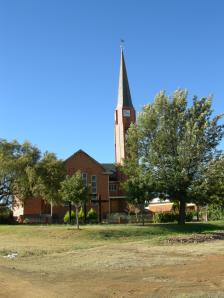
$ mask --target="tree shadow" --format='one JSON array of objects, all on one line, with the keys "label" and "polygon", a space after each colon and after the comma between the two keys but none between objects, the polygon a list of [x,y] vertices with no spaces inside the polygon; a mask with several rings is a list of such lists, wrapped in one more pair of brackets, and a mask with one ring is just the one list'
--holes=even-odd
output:
[{"label": "tree shadow", "polygon": [[180,225],[171,223],[169,224],[154,224],[150,226],[152,227],[154,225],[154,226],[162,229],[168,232],[173,233],[181,233],[186,234],[197,233],[201,233],[224,230],[224,223],[217,224],[211,223],[187,223],[184,225]]},{"label": "tree shadow", "polygon": [[105,226],[105,229],[92,231],[90,238],[98,239],[111,240],[109,239],[118,240],[122,239],[141,238],[146,238],[144,239],[160,236],[170,236],[180,234],[191,234],[198,233],[196,234],[205,233],[211,233],[209,232],[224,230],[224,224],[220,223],[221,224],[207,223],[188,223],[184,225],[180,225],[172,223],[167,224],[148,224],[143,226],[141,225],[132,225],[120,226],[120,229],[116,224],[116,228],[110,227]]}]

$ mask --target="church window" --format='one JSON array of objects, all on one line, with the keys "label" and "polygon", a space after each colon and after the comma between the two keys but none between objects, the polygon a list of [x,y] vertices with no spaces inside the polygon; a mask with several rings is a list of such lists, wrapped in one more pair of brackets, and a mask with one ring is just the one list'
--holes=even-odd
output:
[{"label": "church window", "polygon": [[87,185],[87,173],[82,173],[82,176],[83,182],[85,185],[86,187]]},{"label": "church window", "polygon": [[97,192],[97,176],[93,175],[92,174],[91,180],[91,184],[92,194],[96,194]]},{"label": "church window", "polygon": [[111,192],[115,192],[117,189],[117,185],[115,184],[110,184],[109,187],[109,191]]}]

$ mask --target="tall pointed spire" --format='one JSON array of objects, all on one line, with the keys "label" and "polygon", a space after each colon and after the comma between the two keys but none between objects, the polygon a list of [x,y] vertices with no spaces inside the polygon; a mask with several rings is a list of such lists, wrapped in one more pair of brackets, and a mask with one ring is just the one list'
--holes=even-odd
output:
[{"label": "tall pointed spire", "polygon": [[136,115],[135,110],[132,103],[130,91],[128,81],[126,68],[124,58],[123,49],[121,46],[121,52],[120,69],[119,80],[118,99],[118,103],[115,112],[115,159],[117,164],[122,164],[126,156],[126,148],[125,150],[126,142],[126,135],[131,123],[135,123],[136,119]]},{"label": "tall pointed spire", "polygon": [[124,57],[123,50],[122,46],[121,48],[121,51],[120,66],[119,82],[118,97],[118,106],[127,107],[133,107],[130,91],[129,86],[127,74]]}]

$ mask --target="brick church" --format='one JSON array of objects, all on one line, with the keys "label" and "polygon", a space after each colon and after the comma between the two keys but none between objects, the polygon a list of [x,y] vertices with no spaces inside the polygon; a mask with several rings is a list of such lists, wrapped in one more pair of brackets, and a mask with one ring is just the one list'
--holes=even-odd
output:
[{"label": "brick church", "polygon": [[[125,63],[123,49],[121,51],[119,81],[117,106],[115,112],[115,163],[111,164],[103,164],[97,161],[84,151],[80,150],[76,152],[65,160],[66,171],[68,175],[72,175],[75,171],[79,170],[82,172],[83,180],[86,184],[90,185],[90,190],[89,199],[85,207],[87,213],[90,208],[95,208],[99,218],[99,221],[104,220],[112,213],[125,211],[126,206],[125,193],[121,190],[122,173],[120,173],[118,165],[122,164],[125,157],[125,135],[131,123],[136,121],[136,114],[132,102]],[[22,204],[17,201],[13,208],[14,217],[18,217],[32,219],[43,218],[47,219],[51,214],[60,221],[63,217],[68,208],[67,206],[51,206],[47,204],[40,198],[32,198],[26,200],[24,204]]]}]

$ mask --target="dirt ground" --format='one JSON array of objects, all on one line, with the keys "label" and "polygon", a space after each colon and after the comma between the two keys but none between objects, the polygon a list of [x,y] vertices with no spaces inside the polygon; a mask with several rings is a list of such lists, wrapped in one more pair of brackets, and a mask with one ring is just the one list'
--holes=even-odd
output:
[{"label": "dirt ground", "polygon": [[48,240],[53,248],[45,251],[37,240],[33,239],[32,243],[27,239],[13,244],[9,240],[10,234],[1,237],[0,233],[0,246],[3,250],[2,240],[4,240],[4,249],[14,250],[18,247],[18,257],[10,259],[0,255],[0,297],[50,297],[79,297],[83,298],[96,297],[102,298],[111,297],[224,297],[224,240],[219,240],[201,243],[172,244],[152,242],[148,239],[136,241],[103,241],[97,242],[87,241],[86,246],[78,245],[72,246],[67,241],[66,234],[62,234],[60,239],[56,238],[49,234]]}]

